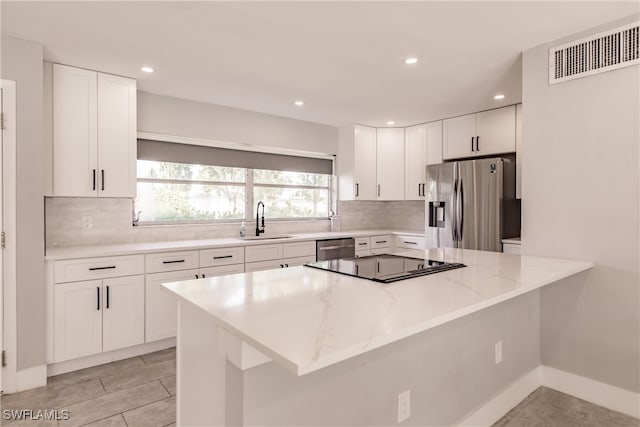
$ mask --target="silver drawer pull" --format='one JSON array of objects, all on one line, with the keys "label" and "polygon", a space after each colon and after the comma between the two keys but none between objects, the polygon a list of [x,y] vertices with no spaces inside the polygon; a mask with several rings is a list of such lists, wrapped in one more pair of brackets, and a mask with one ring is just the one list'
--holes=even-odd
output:
[{"label": "silver drawer pull", "polygon": [[103,270],[112,269],[116,269],[116,266],[106,266],[102,267],[90,267],[89,269],[90,271]]},{"label": "silver drawer pull", "polygon": [[368,243],[364,242],[362,242],[357,244],[361,245],[359,246],[368,245]]},{"label": "silver drawer pull", "polygon": [[224,259],[231,258],[234,256],[232,255],[225,255],[223,256],[214,256],[213,258],[214,260],[219,259]]},{"label": "silver drawer pull", "polygon": [[403,241],[403,243],[408,244],[416,245],[418,244],[417,242]]},{"label": "silver drawer pull", "polygon": [[186,262],[185,261],[183,258],[182,260],[178,260],[164,261],[161,263],[165,264],[182,263]]},{"label": "silver drawer pull", "polygon": [[388,242],[385,240],[383,241],[376,241],[375,243],[379,244],[386,243]]}]

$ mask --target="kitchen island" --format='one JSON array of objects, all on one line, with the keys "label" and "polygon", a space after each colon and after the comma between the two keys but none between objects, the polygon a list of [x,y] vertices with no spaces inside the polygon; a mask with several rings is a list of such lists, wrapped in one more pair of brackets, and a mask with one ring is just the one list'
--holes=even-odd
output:
[{"label": "kitchen island", "polygon": [[[388,284],[384,284],[305,267],[272,270],[171,283],[163,285],[176,295],[179,305],[177,357],[177,425],[396,425],[398,393],[411,388],[413,409],[409,423],[451,425],[539,363],[537,336],[538,326],[537,298],[529,296],[539,288],[593,267],[590,262],[513,255],[458,249],[435,249],[424,251],[407,251],[404,255],[466,264],[463,268]],[[505,346],[505,363],[492,364],[495,339]]]}]

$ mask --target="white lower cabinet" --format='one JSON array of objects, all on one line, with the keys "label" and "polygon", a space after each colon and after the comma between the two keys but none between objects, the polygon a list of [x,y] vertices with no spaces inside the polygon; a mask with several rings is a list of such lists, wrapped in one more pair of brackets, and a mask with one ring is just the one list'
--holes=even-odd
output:
[{"label": "white lower cabinet", "polygon": [[58,284],[54,287],[54,361],[58,362],[71,359],[143,343],[144,339],[144,275]]},{"label": "white lower cabinet", "polygon": [[199,273],[198,269],[187,270],[161,273],[147,274],[145,279],[146,309],[145,317],[146,321],[145,341],[149,342],[172,337],[176,335],[177,319],[177,303],[175,298],[171,296],[167,290],[160,288],[163,283],[196,279]]},{"label": "white lower cabinet", "polygon": [[177,330],[177,303],[175,298],[165,289],[160,286],[164,283],[179,281],[192,280],[204,278],[244,272],[244,264],[237,264],[233,265],[226,265],[161,273],[147,274],[145,281],[146,306],[145,321],[146,326],[145,337],[145,342],[151,342],[167,338],[175,337]]}]

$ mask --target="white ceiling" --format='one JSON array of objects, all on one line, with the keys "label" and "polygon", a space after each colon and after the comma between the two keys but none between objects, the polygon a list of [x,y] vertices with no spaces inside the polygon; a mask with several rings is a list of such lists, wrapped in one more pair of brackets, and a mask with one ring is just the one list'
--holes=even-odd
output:
[{"label": "white ceiling", "polygon": [[[53,2],[2,2],[2,33],[43,43],[47,60],[134,77],[143,91],[235,107],[337,126],[353,122],[380,126],[391,120],[402,126],[518,102],[521,98],[521,76],[520,53],[525,49],[638,12],[638,2],[312,2]],[[420,63],[411,67],[403,64],[404,57],[417,56]],[[151,75],[140,72],[141,65],[152,65],[157,71]],[[292,105],[297,98],[306,101],[304,108]],[[495,93],[505,93],[504,101],[492,100]]]}]

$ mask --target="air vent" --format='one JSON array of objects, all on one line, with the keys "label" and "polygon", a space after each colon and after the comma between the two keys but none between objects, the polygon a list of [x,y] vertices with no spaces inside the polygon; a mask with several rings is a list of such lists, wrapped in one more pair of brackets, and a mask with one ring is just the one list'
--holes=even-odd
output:
[{"label": "air vent", "polygon": [[554,47],[549,50],[549,85],[633,65],[640,63],[639,54],[639,23],[637,22]]}]

